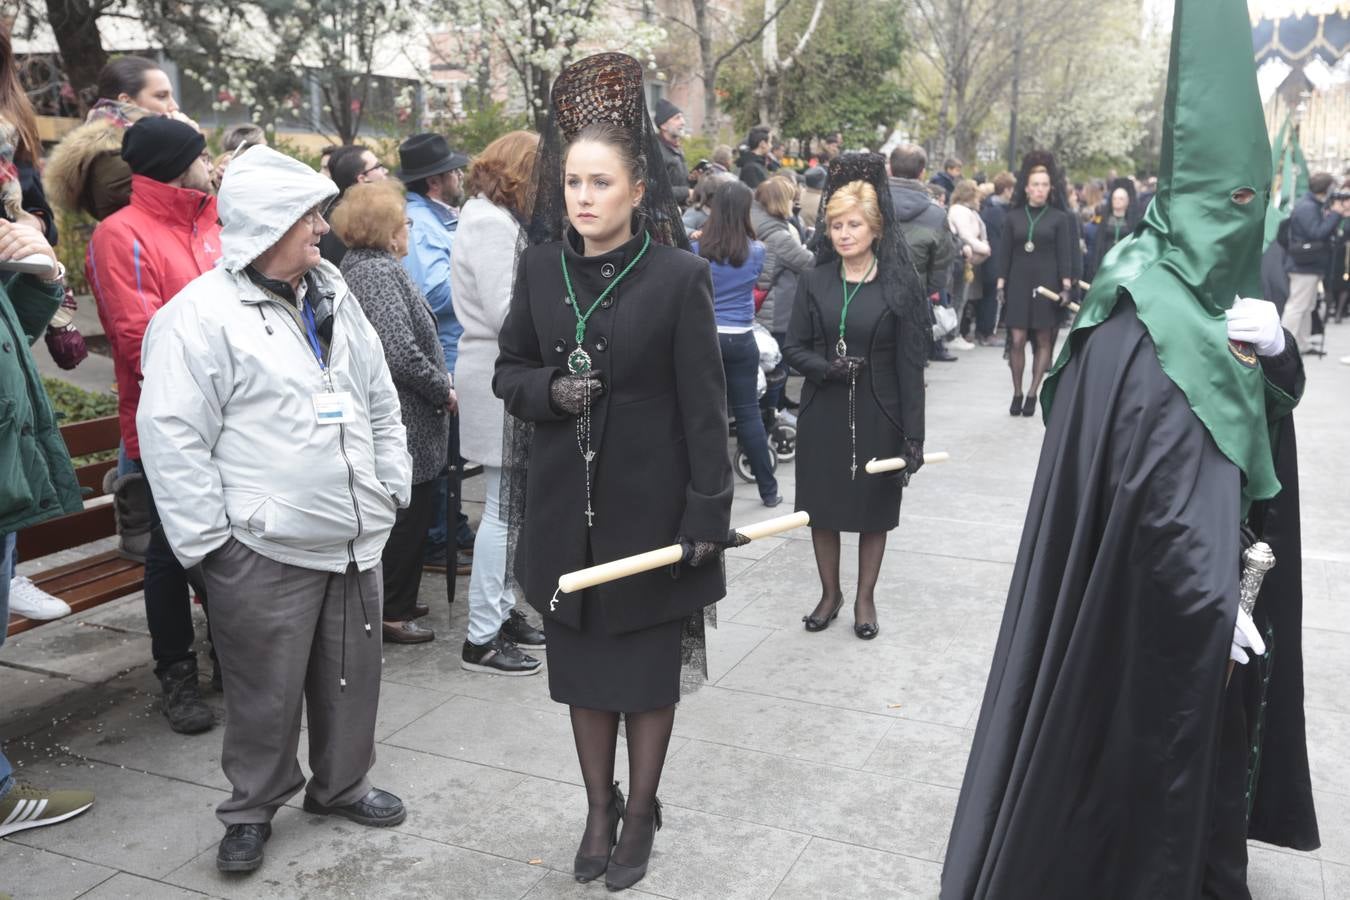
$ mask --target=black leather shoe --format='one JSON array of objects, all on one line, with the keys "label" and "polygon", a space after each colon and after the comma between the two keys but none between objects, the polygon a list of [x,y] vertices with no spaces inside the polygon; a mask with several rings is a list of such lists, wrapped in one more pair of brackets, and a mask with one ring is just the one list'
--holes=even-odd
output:
[{"label": "black leather shoe", "polygon": [[531,625],[525,614],[521,610],[513,609],[509,613],[508,618],[499,631],[499,638],[507,640],[522,648],[529,649],[546,649],[546,639],[544,631]]},{"label": "black leather shoe", "polygon": [[782,496],[776,493],[769,497],[762,498],[762,502],[765,507],[774,508],[778,506],[782,503]]},{"label": "black leather shoe", "polygon": [[810,632],[818,632],[827,628],[833,620],[837,618],[842,606],[843,599],[842,593],[834,605],[830,615],[824,619],[819,618],[813,615],[804,616],[802,621],[805,623],[805,629]]},{"label": "black leather shoe", "polygon": [[254,824],[254,823],[227,826],[225,835],[219,844],[216,863],[219,871],[224,872],[242,873],[251,872],[260,867],[264,858],[264,844],[271,836],[271,826],[267,823]]},{"label": "black leather shoe", "polygon": [[359,824],[372,827],[391,827],[401,824],[406,818],[406,810],[402,801],[393,794],[373,787],[365,796],[353,803],[343,806],[323,806],[306,793],[303,803],[303,809],[307,812],[318,815],[337,815]]},{"label": "black leather shoe", "polygon": [[[610,854],[600,857],[583,856],[578,850],[574,860],[574,877],[577,882],[586,883],[594,880],[604,874],[610,862]],[[617,843],[619,824],[625,812],[625,802],[617,781],[612,786],[611,800],[607,810],[610,821],[610,836],[608,845],[610,852]]]},{"label": "black leather shoe", "polygon": [[938,345],[932,351],[929,358],[931,361],[948,362],[954,362],[958,360],[958,357],[950,353],[944,345]]},{"label": "black leather shoe", "polygon": [[873,640],[879,633],[879,626],[875,623],[855,623],[854,627],[855,635],[859,638],[865,640]]},{"label": "black leather shoe", "polygon": [[1037,397],[1035,394],[1028,394],[1022,407],[1021,414],[1024,417],[1033,417],[1036,411]]},{"label": "black leather shoe", "polygon": [[197,734],[211,729],[215,722],[214,713],[201,699],[198,683],[198,670],[195,658],[171,664],[160,676],[162,689],[161,710],[174,731],[185,734]]},{"label": "black leather shoe", "polygon": [[[651,832],[646,836],[645,852],[639,851],[640,855],[639,859],[630,864],[623,864],[616,861],[612,852],[606,874],[605,884],[608,890],[617,891],[630,888],[644,878],[647,871],[655,835],[662,827],[662,807],[660,801],[656,798],[653,812]],[[625,821],[624,831],[626,835],[631,826]]]},{"label": "black leather shoe", "polygon": [[1024,401],[1024,397],[1019,394],[1013,396],[1009,410],[1010,416],[1020,416],[1022,413],[1022,409]]},{"label": "black leather shoe", "polygon": [[385,643],[406,644],[416,644],[429,642],[434,640],[434,631],[414,620],[382,623],[382,638]]}]

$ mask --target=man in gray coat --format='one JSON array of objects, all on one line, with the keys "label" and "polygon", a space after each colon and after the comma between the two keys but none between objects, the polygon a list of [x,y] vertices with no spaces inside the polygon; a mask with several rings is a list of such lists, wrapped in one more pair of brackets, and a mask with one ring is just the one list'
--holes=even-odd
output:
[{"label": "man in gray coat", "polygon": [[[410,503],[412,469],[396,392],[378,338],[336,268],[319,256],[318,242],[329,229],[320,212],[337,188],[308,167],[267,147],[255,147],[228,167],[219,195],[222,254],[218,267],[196,278],[151,320],[142,355],[143,391],[136,419],[143,461],[170,546],[185,568],[199,567],[212,598],[213,637],[223,672],[227,717],[221,763],[234,791],[216,810],[227,830],[216,855],[221,872],[250,872],[260,867],[275,812],[303,787],[305,811],[379,827],[401,824],[407,813],[398,797],[370,786],[383,643],[370,626],[381,618],[380,558],[398,509]],[[313,775],[307,784],[296,758],[302,710],[307,708],[309,760]]]},{"label": "man in gray coat", "polygon": [[[927,161],[925,151],[917,145],[901,144],[892,151],[890,158],[890,190],[895,213],[917,271],[926,286],[930,301],[938,303],[947,286],[956,251],[956,247],[947,228],[945,211],[933,203],[927,188],[922,181]],[[956,360],[941,341],[934,339],[930,360],[948,362]]]}]

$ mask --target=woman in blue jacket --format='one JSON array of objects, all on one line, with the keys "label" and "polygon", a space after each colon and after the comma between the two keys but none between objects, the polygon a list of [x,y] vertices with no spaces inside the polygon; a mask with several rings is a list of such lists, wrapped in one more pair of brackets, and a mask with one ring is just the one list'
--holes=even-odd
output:
[{"label": "woman in blue jacket", "polygon": [[734,416],[739,442],[746,451],[764,506],[775,507],[781,502],[769,455],[770,450],[757,399],[758,347],[752,331],[754,313],[753,288],[764,266],[765,246],[756,240],[750,213],[754,194],[749,188],[740,182],[730,182],[721,187],[714,197],[709,218],[693,250],[710,263],[714,293],[714,302],[722,360],[726,376],[729,412]]}]

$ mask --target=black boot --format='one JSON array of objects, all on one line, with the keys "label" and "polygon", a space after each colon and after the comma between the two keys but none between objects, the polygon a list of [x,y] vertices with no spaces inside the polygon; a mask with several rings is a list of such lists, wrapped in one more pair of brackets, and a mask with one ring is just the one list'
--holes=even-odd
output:
[{"label": "black boot", "polygon": [[198,686],[198,671],[195,659],[181,661],[172,665],[160,675],[162,690],[161,708],[173,731],[186,734],[195,734],[209,730],[214,725],[214,716],[211,710],[201,699]]}]

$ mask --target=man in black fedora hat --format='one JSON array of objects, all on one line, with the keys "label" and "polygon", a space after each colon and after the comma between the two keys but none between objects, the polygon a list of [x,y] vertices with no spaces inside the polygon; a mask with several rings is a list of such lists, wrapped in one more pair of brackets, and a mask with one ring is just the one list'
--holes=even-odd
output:
[{"label": "man in black fedora hat", "polygon": [[[451,249],[458,218],[457,206],[462,200],[462,174],[470,161],[467,155],[452,150],[443,136],[435,133],[420,133],[407,138],[399,147],[400,168],[397,175],[408,189],[407,214],[412,223],[404,265],[427,299],[436,316],[439,336],[452,384],[459,337],[463,330],[455,316],[451,299]],[[457,521],[452,526],[447,522],[443,492],[436,507],[439,511],[427,537],[426,565],[434,570],[452,565],[451,552],[457,550],[453,563],[459,575],[469,574],[474,534],[461,510],[456,506]],[[458,446],[457,421],[452,436],[452,449]],[[450,527],[454,528],[454,545],[450,543]]]}]

